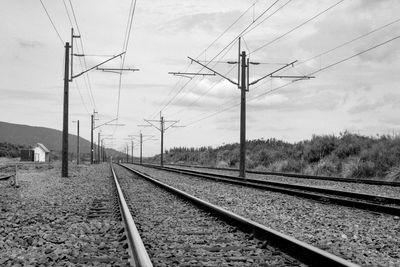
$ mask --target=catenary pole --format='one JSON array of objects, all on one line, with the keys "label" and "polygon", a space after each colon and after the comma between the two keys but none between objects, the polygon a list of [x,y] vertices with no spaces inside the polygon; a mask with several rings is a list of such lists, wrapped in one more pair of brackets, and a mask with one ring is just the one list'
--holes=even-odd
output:
[{"label": "catenary pole", "polygon": [[164,133],[164,118],[165,117],[161,116],[160,124],[161,140],[161,153],[160,162],[160,166],[163,167],[163,149]]},{"label": "catenary pole", "polygon": [[91,117],[91,153],[90,151],[91,159],[91,164],[93,164],[93,151],[94,153],[93,140],[94,120],[94,114],[92,114]]},{"label": "catenary pole", "polygon": [[140,165],[142,165],[142,146],[143,144],[142,133],[140,133]]},{"label": "catenary pole", "polygon": [[135,142],[131,141],[131,155],[132,159],[131,157],[131,162],[133,165],[133,153],[134,143]]},{"label": "catenary pole", "polygon": [[97,158],[97,162],[99,165],[100,161],[100,152],[101,154],[100,149],[100,131],[98,132],[98,136],[97,151],[98,149]]},{"label": "catenary pole", "polygon": [[246,151],[246,89],[247,91],[246,85],[246,81],[248,78],[246,74],[247,74],[246,67],[246,52],[242,50],[241,59],[241,85],[240,89],[241,91],[240,114],[240,167],[239,177],[245,178],[245,171]]},{"label": "catenary pole", "polygon": [[80,123],[78,119],[77,121],[77,165],[81,164],[80,163]]},{"label": "catenary pole", "polygon": [[66,42],[65,47],[65,60],[64,83],[64,90],[63,117],[63,123],[62,146],[62,177],[68,177],[68,119],[69,107],[68,109],[69,103],[69,49],[70,47],[69,42]]}]

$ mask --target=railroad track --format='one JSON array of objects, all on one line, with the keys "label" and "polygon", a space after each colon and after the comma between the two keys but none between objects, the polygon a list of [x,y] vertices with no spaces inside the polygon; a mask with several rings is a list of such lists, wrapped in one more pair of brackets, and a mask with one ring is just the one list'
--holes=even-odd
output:
[{"label": "railroad track", "polygon": [[[256,171],[246,170],[246,173],[252,174],[265,175],[270,175],[286,177],[297,178],[316,180],[322,180],[339,182],[354,183],[362,184],[381,185],[400,187],[400,182],[396,182],[376,180],[371,179],[349,178],[340,177],[324,176],[319,176],[302,174],[292,173],[273,172],[263,171]],[[184,167],[215,170],[238,172],[240,171],[238,169],[228,168],[222,168],[206,166],[191,165],[177,164],[168,164],[168,166],[175,167]]]},{"label": "railroad track", "polygon": [[126,170],[122,168],[117,169],[120,182],[131,206],[131,212],[133,213],[153,263],[158,266],[282,266],[359,266],[341,258],[288,236],[188,194],[156,180],[145,174],[121,164]]},{"label": "railroad track", "polygon": [[[122,191],[119,183],[113,168],[111,163],[111,170],[113,178],[115,191],[121,217],[124,227],[125,235],[119,240],[124,241],[126,240],[127,248],[130,257],[129,261],[131,265],[136,267],[153,266],[148,255],[132,217]],[[104,212],[100,211],[101,215]]]},{"label": "railroad track", "polygon": [[144,166],[191,176],[208,179],[255,188],[283,193],[320,201],[367,210],[380,213],[383,213],[400,216],[400,199],[353,192],[316,187],[294,184],[253,179],[244,179],[234,176],[205,172],[169,167],[162,167],[154,165],[142,165]]}]

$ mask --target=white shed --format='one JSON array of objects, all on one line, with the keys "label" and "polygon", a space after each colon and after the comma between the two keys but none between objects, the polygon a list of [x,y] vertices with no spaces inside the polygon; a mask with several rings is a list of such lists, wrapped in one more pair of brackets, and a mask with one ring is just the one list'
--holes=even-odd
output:
[{"label": "white shed", "polygon": [[37,162],[49,162],[49,155],[50,151],[42,144],[41,143],[37,143],[37,145],[34,149],[34,161]]}]

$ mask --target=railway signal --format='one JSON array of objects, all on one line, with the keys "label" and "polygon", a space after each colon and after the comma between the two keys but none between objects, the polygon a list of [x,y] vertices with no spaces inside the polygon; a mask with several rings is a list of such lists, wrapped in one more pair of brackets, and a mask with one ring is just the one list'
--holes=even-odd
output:
[{"label": "railway signal", "polygon": [[227,80],[238,87],[241,91],[240,114],[240,156],[239,177],[245,178],[246,148],[246,94],[249,90],[250,85],[253,85],[266,78],[280,78],[303,79],[315,78],[311,76],[278,75],[274,75],[284,69],[288,67],[293,65],[296,61],[290,63],[270,73],[265,75],[258,79],[252,82],[249,81],[249,70],[250,64],[256,65],[260,64],[255,62],[250,62],[246,55],[246,51],[241,51],[241,38],[239,37],[238,47],[239,53],[237,62],[227,62],[230,64],[238,64],[238,83],[229,78],[214,70],[207,66],[207,64],[203,64],[198,60],[188,57],[192,62],[195,62],[200,65],[204,68]]}]

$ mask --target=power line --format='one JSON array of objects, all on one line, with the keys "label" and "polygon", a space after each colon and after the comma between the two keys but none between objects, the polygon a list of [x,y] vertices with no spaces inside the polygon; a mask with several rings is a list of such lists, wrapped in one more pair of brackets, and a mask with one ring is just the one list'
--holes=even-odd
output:
[{"label": "power line", "polygon": [[[316,71],[310,73],[307,75],[313,75],[320,72],[324,71],[337,65],[347,61],[365,53],[394,41],[400,38],[400,34],[390,39],[357,53],[345,58],[328,65]],[[193,121],[187,124],[184,125],[189,126],[190,126],[204,120],[217,115],[228,110],[240,105],[240,102],[235,104],[227,107],[223,109],[217,111],[207,116]],[[272,89],[268,91],[252,97],[248,98],[247,102],[249,102],[266,95],[286,87],[300,80],[294,80],[278,87]]]},{"label": "power line", "polygon": [[328,65],[314,72],[310,73],[310,75],[320,72],[332,67],[349,60],[353,58],[368,52],[379,47],[389,43],[396,40],[400,38],[400,35],[397,36],[392,38],[376,45],[367,49],[357,53],[353,55],[338,61],[334,63]]},{"label": "power line", "polygon": [[42,0],[40,0],[42,6],[45,12],[53,27],[62,45],[64,46],[64,42],[59,33],[56,27],[47,10]]},{"label": "power line", "polygon": [[245,35],[249,33],[258,27],[267,20],[275,14],[285,7],[291,2],[294,0],[288,0],[286,3],[281,6],[276,10],[268,16],[258,23],[251,28],[246,31],[246,32],[242,34]]},{"label": "power line", "polygon": [[[77,28],[78,33],[81,37],[80,36],[79,41],[81,48],[82,54],[85,54],[84,49],[83,39],[82,36],[76,16],[74,8],[71,0],[69,0],[69,2],[74,20]],[[92,103],[94,109],[97,110],[92,90],[90,79],[90,77],[88,73],[87,74],[86,72],[84,77],[87,79],[87,83],[89,90],[90,95]],[[83,57],[83,61],[84,63],[85,69],[88,69],[87,64],[85,57]],[[81,59],[78,60],[81,62]]]},{"label": "power line", "polygon": [[[123,46],[123,52],[125,52],[126,53],[122,56],[121,69],[123,69],[125,64],[126,54],[130,38],[131,31],[133,22],[133,18],[135,13],[136,7],[136,0],[132,0],[131,2],[130,9],[128,17],[127,27],[125,31],[125,36]],[[120,103],[120,99],[122,84],[122,74],[121,72],[119,79],[118,93],[117,110],[116,117],[118,118],[119,117]],[[129,25],[129,30],[128,28]]]},{"label": "power line", "polygon": [[[212,62],[229,47],[231,48],[234,44],[237,39],[256,22],[262,17],[277,4],[280,0],[274,0],[276,1],[269,6],[255,19],[243,30],[230,42],[224,47],[222,48],[220,52],[215,55],[212,59],[205,64],[207,66]],[[192,80],[188,80],[184,85],[173,97],[166,105],[165,104],[161,110],[162,112],[176,97],[191,81]],[[203,67],[197,72],[199,73],[205,68]]]},{"label": "power line", "polygon": [[213,45],[227,32],[245,15],[251,8],[253,8],[258,1],[259,0],[257,0],[250,6],[227,28],[212,42],[211,42],[209,46],[200,53],[196,58],[197,59],[201,56]]},{"label": "power line", "polygon": [[326,9],[322,11],[310,18],[309,19],[293,28],[284,34],[272,40],[256,49],[250,52],[250,54],[252,54],[258,51],[275,42],[290,34],[291,33],[296,30],[303,26],[327,12],[338,5],[345,1],[346,0],[341,0],[330,6]]},{"label": "power line", "polygon": [[85,109],[89,116],[91,114],[88,109],[84,101],[79,85],[76,79],[73,81],[75,82],[75,86],[80,96],[81,101]]},{"label": "power line", "polygon": [[70,23],[71,28],[73,28],[73,24],[68,10],[65,0],[63,0],[64,7],[69,21]]},{"label": "power line", "polygon": [[[171,100],[170,98],[170,100],[161,110],[161,111],[165,110],[165,109],[179,94],[186,86],[191,80],[189,80],[178,92]],[[220,58],[223,59],[229,51],[233,48],[234,44],[234,42],[228,50],[226,50],[225,54]],[[180,99],[188,93],[188,90],[185,95],[183,95]],[[214,68],[215,66],[217,64],[214,64]],[[228,74],[230,73],[229,71]]]},{"label": "power line", "polygon": [[297,66],[305,63],[319,57],[334,51],[345,46],[363,38],[371,34],[390,26],[400,21],[400,18],[377,28],[359,36],[355,38],[345,42],[335,47],[321,53],[308,59],[307,59],[296,64]]},{"label": "power line", "polygon": [[[190,106],[191,106],[198,102],[201,98],[208,94],[215,86],[219,84],[223,78],[219,78],[219,80],[215,82],[214,83],[211,87],[207,89],[204,93],[200,95],[194,100],[187,105]],[[232,66],[228,72],[224,74],[224,76],[228,75],[233,71],[236,66]],[[180,113],[185,109],[183,108],[172,114],[170,115],[173,116],[177,114]]]}]

